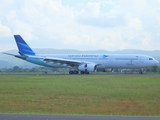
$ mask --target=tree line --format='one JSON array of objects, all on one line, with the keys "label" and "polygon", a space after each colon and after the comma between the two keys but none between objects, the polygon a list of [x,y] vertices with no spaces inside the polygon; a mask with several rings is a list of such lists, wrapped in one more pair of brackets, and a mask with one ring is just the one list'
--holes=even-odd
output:
[{"label": "tree line", "polygon": [[[46,72],[44,73],[51,72],[67,72],[70,70],[67,68],[57,68],[43,67],[36,67],[28,68],[24,68],[17,66],[15,66],[10,68],[4,67],[6,68],[0,68],[0,72]],[[156,66],[152,66],[154,67],[146,68],[143,70],[146,72],[153,72],[154,73],[159,72],[160,74],[160,67]],[[137,70],[138,69],[134,70],[137,71]]]},{"label": "tree line", "polygon": [[57,72],[64,71],[64,69],[56,68],[43,67],[39,67],[25,68],[17,66],[13,66],[15,67],[9,67],[11,68],[6,67],[4,68],[0,68],[0,72]]}]

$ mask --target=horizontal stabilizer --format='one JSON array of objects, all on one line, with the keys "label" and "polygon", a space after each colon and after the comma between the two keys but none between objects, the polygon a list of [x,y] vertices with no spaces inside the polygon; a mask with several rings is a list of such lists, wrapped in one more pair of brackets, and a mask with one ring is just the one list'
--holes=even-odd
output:
[{"label": "horizontal stabilizer", "polygon": [[11,55],[12,56],[16,56],[16,55],[9,53],[1,52],[4,54]]},{"label": "horizontal stabilizer", "polygon": [[2,54],[5,54],[13,56],[18,58],[23,59],[25,60],[27,56],[16,55],[9,53],[2,52],[4,53]]}]

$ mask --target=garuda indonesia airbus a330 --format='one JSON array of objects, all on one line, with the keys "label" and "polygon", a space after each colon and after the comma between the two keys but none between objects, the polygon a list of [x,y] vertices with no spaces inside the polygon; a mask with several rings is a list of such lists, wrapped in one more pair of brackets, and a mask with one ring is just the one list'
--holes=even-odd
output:
[{"label": "garuda indonesia airbus a330", "polygon": [[88,74],[91,72],[95,72],[99,70],[104,70],[108,68],[114,69],[115,68],[125,69],[130,68],[130,69],[134,68],[140,69],[140,74],[142,74],[143,73],[142,68],[154,66],[154,65],[158,64],[158,61],[153,58],[153,57],[145,55],[135,54],[36,54],[28,45],[23,39],[20,35],[14,35],[15,40],[17,44],[19,51],[19,55],[9,54],[11,53],[4,53],[10,55],[11,55],[26,61],[43,66],[49,67],[64,68],[70,68],[69,74],[79,74],[79,72],[82,74]]}]

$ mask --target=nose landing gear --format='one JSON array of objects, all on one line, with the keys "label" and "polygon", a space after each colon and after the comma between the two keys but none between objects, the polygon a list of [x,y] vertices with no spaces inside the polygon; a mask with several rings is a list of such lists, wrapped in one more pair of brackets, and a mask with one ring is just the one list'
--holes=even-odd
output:
[{"label": "nose landing gear", "polygon": [[142,67],[139,72],[139,74],[143,74],[144,71]]}]

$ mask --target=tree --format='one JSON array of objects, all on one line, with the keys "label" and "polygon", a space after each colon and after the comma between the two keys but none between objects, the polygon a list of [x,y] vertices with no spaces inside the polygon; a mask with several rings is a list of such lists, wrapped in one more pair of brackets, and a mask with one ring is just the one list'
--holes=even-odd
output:
[{"label": "tree", "polygon": [[158,66],[153,66],[152,68],[152,72],[157,72],[158,70]]},{"label": "tree", "polygon": [[20,70],[21,69],[17,66],[14,66],[12,71],[15,72],[19,72]]}]

